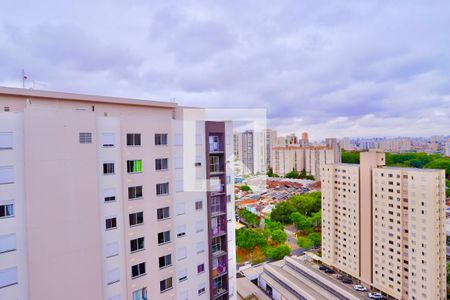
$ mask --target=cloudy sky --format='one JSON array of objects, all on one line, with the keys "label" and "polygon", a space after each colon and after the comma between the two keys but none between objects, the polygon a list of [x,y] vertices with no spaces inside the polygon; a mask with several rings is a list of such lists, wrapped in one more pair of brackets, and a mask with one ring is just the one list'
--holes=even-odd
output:
[{"label": "cloudy sky", "polygon": [[0,85],[21,87],[21,68],[25,68],[30,79],[27,86],[40,89],[164,100],[174,99],[182,105],[233,108],[267,108],[269,126],[283,133],[308,131],[314,140],[330,136],[382,136],[450,134],[450,1],[303,1],[299,0],[253,1],[230,1],[76,0],[52,0],[29,1],[2,1],[0,12]]}]

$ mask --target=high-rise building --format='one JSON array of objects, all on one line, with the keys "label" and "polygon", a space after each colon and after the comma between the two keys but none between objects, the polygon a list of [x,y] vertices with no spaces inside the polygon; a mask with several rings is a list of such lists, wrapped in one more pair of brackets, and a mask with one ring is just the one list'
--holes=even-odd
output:
[{"label": "high-rise building", "polygon": [[266,129],[266,139],[265,143],[266,151],[266,164],[267,168],[272,167],[272,159],[271,161],[272,155],[272,149],[276,143],[277,137],[277,132],[274,130],[270,129]]},{"label": "high-rise building", "polygon": [[240,157],[242,164],[242,170],[243,174],[254,174],[254,132],[251,130],[247,130],[242,133],[241,134],[241,157]]},{"label": "high-rise building", "polygon": [[445,148],[444,155],[446,156],[450,156],[450,141],[447,141],[445,144]]},{"label": "high-rise building", "polygon": [[191,299],[235,299],[235,272],[233,175],[227,157],[232,151],[232,126],[230,122],[207,121],[202,118],[189,118],[188,109],[177,107],[175,103],[95,96],[0,87],[0,299]]},{"label": "high-rise building", "polygon": [[312,175],[316,178],[320,178],[321,169],[322,165],[341,161],[340,160],[340,149],[337,144],[332,147],[329,147],[325,145],[315,145],[305,146],[297,145],[275,146],[272,149],[273,172],[282,176],[294,170],[300,172],[305,170],[308,175]]},{"label": "high-rise building", "polygon": [[322,257],[325,264],[336,268],[360,280],[365,285],[376,289],[396,299],[446,299],[446,250],[445,217],[445,170],[440,170],[385,167],[385,155],[382,151],[373,150],[361,153],[360,165],[348,164],[329,164],[322,167]]},{"label": "high-rise building", "polygon": [[308,134],[307,132],[303,132],[302,135],[302,143],[303,145],[307,145],[309,142]]}]

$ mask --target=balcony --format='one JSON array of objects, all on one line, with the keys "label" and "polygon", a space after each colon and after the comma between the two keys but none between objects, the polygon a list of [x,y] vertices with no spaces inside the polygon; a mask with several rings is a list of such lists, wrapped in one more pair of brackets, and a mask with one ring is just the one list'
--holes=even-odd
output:
[{"label": "balcony", "polygon": [[210,135],[209,138],[209,153],[223,153],[224,151],[223,142],[219,135]]},{"label": "balcony", "polygon": [[226,228],[227,227],[217,226],[219,227],[212,228],[211,233],[212,233],[212,237],[219,237],[225,235],[227,233]]},{"label": "balcony", "polygon": [[215,185],[211,184],[210,186],[210,190],[212,195],[219,195],[225,193],[225,185],[223,184],[219,184]]},{"label": "balcony", "polygon": [[226,274],[227,272],[227,267],[226,263],[221,262],[217,267],[214,268],[213,266],[212,272],[213,278],[217,278],[218,277]]},{"label": "balcony", "polygon": [[213,289],[213,298],[215,299],[226,294],[227,294],[227,290],[224,288],[216,288],[218,289]]}]

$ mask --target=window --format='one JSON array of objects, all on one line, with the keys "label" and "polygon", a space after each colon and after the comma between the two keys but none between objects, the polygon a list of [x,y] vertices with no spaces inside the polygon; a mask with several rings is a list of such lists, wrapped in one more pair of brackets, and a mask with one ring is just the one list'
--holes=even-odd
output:
[{"label": "window", "polygon": [[18,283],[17,277],[17,267],[12,267],[14,268],[11,268],[0,270],[0,289],[5,287],[13,285]]},{"label": "window", "polygon": [[185,280],[187,280],[187,269],[183,269],[179,271],[178,274],[178,280],[181,282]]},{"label": "window", "polygon": [[162,232],[158,233],[158,243],[159,245],[164,244],[170,242],[170,231],[164,231],[166,232]]},{"label": "window", "polygon": [[113,147],[115,143],[115,140],[114,133],[102,133],[101,140],[102,138],[102,146],[105,147]]},{"label": "window", "polygon": [[13,166],[0,166],[0,184],[5,184],[14,183],[14,175]]},{"label": "window", "polygon": [[127,172],[130,173],[141,173],[142,171],[142,160],[127,160]]},{"label": "window", "polygon": [[113,256],[117,256],[119,253],[119,247],[118,242],[114,242],[106,244],[105,250],[105,254],[106,258],[113,257]]},{"label": "window", "polygon": [[188,290],[183,290],[185,291],[180,292],[179,297],[178,295],[178,300],[188,300]]},{"label": "window", "polygon": [[196,222],[196,232],[202,232],[204,229],[203,220],[200,220]]},{"label": "window", "polygon": [[131,201],[131,199],[135,199],[142,198],[143,196],[143,187],[141,186],[135,186],[133,187],[129,187],[128,190],[128,197]]},{"label": "window", "polygon": [[79,143],[82,144],[91,144],[92,142],[92,133],[88,132],[80,132],[79,135]]},{"label": "window", "polygon": [[104,189],[104,201],[107,202],[111,202],[116,200],[116,193],[115,188],[107,188],[109,189]]},{"label": "window", "polygon": [[112,284],[120,281],[120,272],[119,268],[118,268],[108,271],[107,276],[107,284],[110,285]]},{"label": "window", "polygon": [[178,261],[186,258],[187,256],[187,251],[186,247],[181,247],[183,248],[178,248],[177,251],[177,259]]},{"label": "window", "polygon": [[136,134],[127,134],[127,146],[141,146],[141,134],[140,134],[134,133]]},{"label": "window", "polygon": [[176,203],[176,215],[181,215],[185,214],[185,203],[183,202],[178,202],[180,203]]},{"label": "window", "polygon": [[1,235],[0,238],[0,253],[3,253],[12,251],[16,250],[16,235],[14,234],[9,234],[7,235]]},{"label": "window", "polygon": [[114,172],[114,162],[106,162],[104,163],[103,164],[103,172],[105,175],[108,174],[114,174],[115,170]]},{"label": "window", "polygon": [[0,218],[9,217],[13,217],[14,215],[14,204],[12,203],[7,203],[3,204],[0,204]]},{"label": "window", "polygon": [[140,238],[130,240],[130,248],[131,252],[134,252],[139,251],[144,249],[144,237],[140,237]]},{"label": "window", "polygon": [[210,156],[209,160],[210,170],[211,173],[219,172],[221,171],[220,166],[220,161],[219,156]]},{"label": "window", "polygon": [[155,145],[167,145],[168,135],[166,134],[155,134]]},{"label": "window", "polygon": [[178,225],[177,228],[177,237],[184,237],[186,234],[186,225]]},{"label": "window", "polygon": [[161,281],[160,282],[160,292],[162,293],[172,288],[172,279],[171,277],[166,279],[165,279]]},{"label": "window", "polygon": [[201,201],[196,201],[195,204],[195,209],[197,210],[201,210],[203,206],[203,202]]},{"label": "window", "polygon": [[129,214],[129,224],[130,226],[134,226],[138,225],[143,224],[144,221],[143,212],[135,212],[137,213],[133,213]]},{"label": "window", "polygon": [[197,252],[197,253],[201,253],[205,251],[205,245],[203,241],[199,242],[198,242],[196,246]]},{"label": "window", "polygon": [[205,293],[206,289],[206,284],[204,283],[202,283],[198,285],[198,295],[203,295],[201,294]]},{"label": "window", "polygon": [[132,266],[132,277],[133,279],[137,277],[145,275],[146,271],[146,269],[145,262]]},{"label": "window", "polygon": [[171,255],[170,253],[169,255],[167,255],[159,257],[159,269],[164,268],[171,265],[172,264]]},{"label": "window", "polygon": [[0,150],[11,149],[13,148],[13,134],[10,132],[0,132]]},{"label": "window", "polygon": [[168,159],[166,158],[161,158],[159,159],[155,159],[155,166],[156,170],[168,170]]},{"label": "window", "polygon": [[106,230],[114,229],[117,228],[117,222],[116,217],[112,217],[114,218],[109,218],[105,220]]},{"label": "window", "polygon": [[147,300],[147,287],[140,289],[133,292],[132,296],[132,300]]},{"label": "window", "polygon": [[168,207],[163,207],[165,208],[161,208],[157,209],[157,219],[160,220],[166,219],[170,217],[170,208]]},{"label": "window", "polygon": [[177,146],[182,146],[183,144],[183,135],[181,134],[175,134],[174,137],[174,145]]},{"label": "window", "polygon": [[156,184],[156,194],[159,195],[168,195],[169,193],[169,183],[159,183],[161,184]]},{"label": "window", "polygon": [[176,192],[183,192],[184,188],[183,190],[183,184],[184,186],[183,180],[179,180],[175,181],[175,188]]},{"label": "window", "polygon": [[199,274],[204,272],[205,270],[204,263],[203,263],[197,266],[197,273]]},{"label": "window", "polygon": [[183,169],[183,158],[181,157],[176,157],[175,160],[175,169]]}]

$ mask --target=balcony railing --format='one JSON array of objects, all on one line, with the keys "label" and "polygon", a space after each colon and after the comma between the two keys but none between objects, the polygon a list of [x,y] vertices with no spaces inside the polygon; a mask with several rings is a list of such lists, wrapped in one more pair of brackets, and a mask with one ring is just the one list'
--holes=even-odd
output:
[{"label": "balcony railing", "polygon": [[212,269],[213,277],[214,278],[216,278],[225,274],[226,274],[227,270],[227,267],[224,263],[223,265],[219,265],[218,267]]},{"label": "balcony railing", "polygon": [[211,231],[213,237],[218,237],[222,235],[226,234],[226,228],[221,226],[216,227],[211,229],[212,233]]},{"label": "balcony railing", "polygon": [[218,289],[213,289],[213,297],[215,298],[225,295],[227,292],[228,291],[224,288],[216,288]]}]

